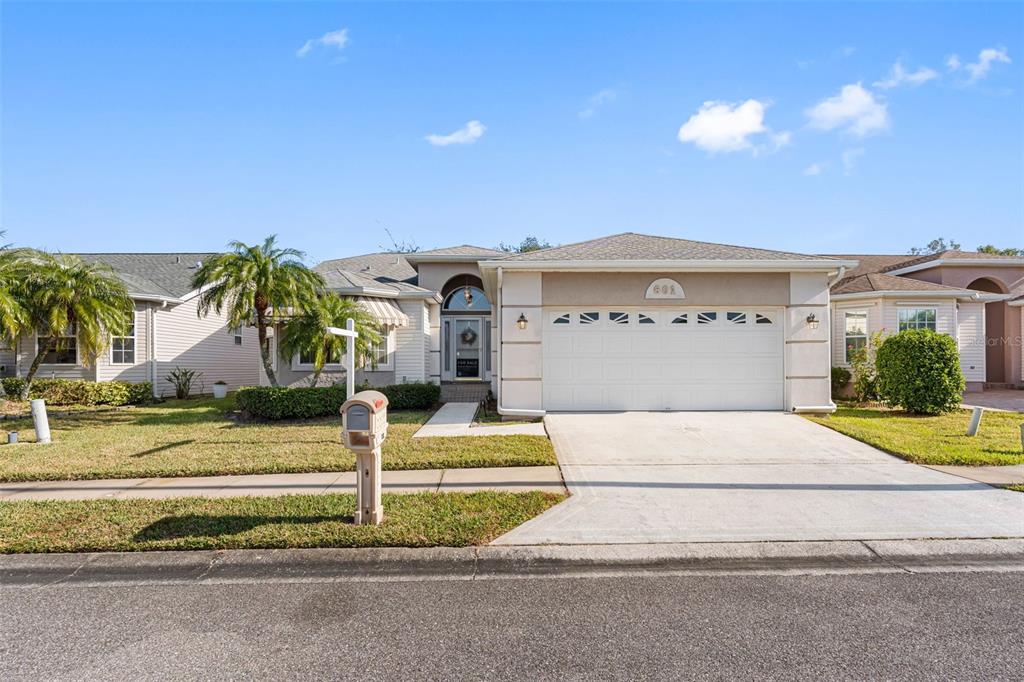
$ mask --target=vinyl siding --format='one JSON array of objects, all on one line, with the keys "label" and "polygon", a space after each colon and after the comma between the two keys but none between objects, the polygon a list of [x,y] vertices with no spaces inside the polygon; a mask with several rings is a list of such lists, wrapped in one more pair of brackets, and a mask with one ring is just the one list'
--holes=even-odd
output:
[{"label": "vinyl siding", "polygon": [[883,328],[882,299],[873,299],[846,303],[834,303],[832,307],[832,345],[832,361],[834,366],[849,367],[845,357],[845,312],[865,311],[868,313],[867,328],[868,337]]},{"label": "vinyl siding", "polygon": [[228,327],[226,314],[212,313],[200,319],[197,314],[198,297],[171,308],[157,309],[154,316],[156,333],[157,391],[162,396],[173,395],[173,385],[165,380],[166,375],[177,366],[203,372],[193,388],[193,394],[211,393],[213,384],[218,381],[226,382],[230,391],[242,386],[259,384],[259,357],[257,332],[254,327],[242,328],[243,341],[241,346],[235,344],[233,335]]},{"label": "vinyl siding", "polygon": [[[94,380],[96,376],[96,367],[86,367],[81,364],[40,364],[35,377],[48,379],[53,378],[87,380]],[[17,376],[25,377],[36,355],[36,334],[21,336],[18,340]]]},{"label": "vinyl siding", "polygon": [[985,312],[985,303],[961,303],[958,312],[958,340],[962,370],[968,382],[984,382],[986,378],[986,370],[985,359],[986,355]]},{"label": "vinyl siding", "polygon": [[426,381],[427,356],[429,349],[429,323],[425,304],[420,300],[407,300],[398,302],[400,308],[410,319],[409,325],[399,328],[396,333],[395,378],[398,383],[421,381]]},{"label": "vinyl siding", "polygon": [[[293,358],[277,357],[275,368],[276,377],[280,386],[293,387],[308,387],[313,374],[312,369],[293,364]],[[395,383],[395,371],[379,369],[374,371],[357,368],[355,378],[356,385],[366,382],[375,387],[387,386]],[[345,370],[329,365],[321,372],[318,382],[318,386],[328,386],[345,382]],[[260,381],[260,385],[270,385],[257,354],[256,359]],[[391,353],[395,353],[394,347],[397,330],[393,330],[391,334]],[[271,343],[271,349],[277,348],[274,340],[279,332],[275,330]]]},{"label": "vinyl siding", "polygon": [[97,360],[96,373],[96,379],[100,381],[118,380],[136,383],[150,380],[150,367],[147,354],[149,346],[147,316],[149,304],[136,301],[135,312],[135,361],[131,364],[113,364],[112,359],[112,350],[109,346]]}]

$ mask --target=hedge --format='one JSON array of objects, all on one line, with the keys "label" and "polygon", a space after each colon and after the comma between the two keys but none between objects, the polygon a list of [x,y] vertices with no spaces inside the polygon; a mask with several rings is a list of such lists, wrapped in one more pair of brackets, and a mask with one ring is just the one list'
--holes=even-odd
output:
[{"label": "hedge", "polygon": [[887,338],[878,349],[876,359],[878,390],[881,397],[891,405],[901,407],[910,413],[935,414],[953,411],[959,407],[966,384],[960,365],[957,343],[952,337],[929,330],[906,330]]},{"label": "hedge", "polygon": [[[272,420],[309,418],[338,415],[342,404],[346,399],[346,389],[342,384],[328,387],[299,387],[295,388],[279,387],[245,387],[238,390],[235,395],[236,406],[246,417]],[[440,386],[428,383],[407,383],[375,388],[386,395],[389,401],[389,409],[427,409],[436,404],[440,397]],[[365,390],[369,386],[363,385],[357,390]]]},{"label": "hedge", "polygon": [[[148,402],[152,396],[152,386],[151,382],[133,383],[118,381],[99,382],[83,380],[57,379],[35,379],[32,384],[29,397],[45,399],[49,404],[62,406],[71,405],[111,405],[115,406]],[[0,380],[9,399],[18,399],[26,381],[17,377],[7,377]]]},{"label": "hedge", "polygon": [[831,393],[833,397],[839,396],[843,390],[850,382],[852,378],[852,374],[847,368],[834,366],[831,369]]}]

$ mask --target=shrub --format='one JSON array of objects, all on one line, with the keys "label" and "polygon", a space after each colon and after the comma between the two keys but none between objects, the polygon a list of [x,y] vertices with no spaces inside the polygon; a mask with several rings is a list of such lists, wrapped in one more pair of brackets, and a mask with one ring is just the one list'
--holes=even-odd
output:
[{"label": "shrub", "polygon": [[165,377],[165,380],[174,386],[176,399],[184,399],[189,397],[193,383],[201,377],[202,373],[197,371],[177,366]]},{"label": "shrub", "polygon": [[376,389],[385,394],[389,402],[389,409],[428,409],[436,405],[440,398],[441,390],[439,385],[431,383],[417,382],[391,385]]},{"label": "shrub", "polygon": [[[61,406],[72,405],[110,405],[115,406],[144,403],[150,399],[152,391],[152,385],[149,381],[135,384],[121,381],[98,382],[82,380],[58,379],[35,379],[32,384],[30,398],[43,398],[51,405]],[[24,380],[15,376],[1,379],[5,393],[9,396],[18,396],[24,385]]]},{"label": "shrub", "polygon": [[876,358],[876,353],[882,342],[883,336],[879,331],[870,337],[866,346],[856,351],[851,358],[851,363],[854,398],[859,402],[869,402],[878,400]]},{"label": "shrub", "polygon": [[953,411],[959,406],[966,383],[961,369],[956,341],[952,337],[929,330],[906,330],[887,338],[878,349],[877,356],[878,388],[880,396],[889,403],[913,413],[934,414]]},{"label": "shrub", "polygon": [[846,386],[850,383],[852,376],[851,372],[847,369],[842,367],[831,367],[831,392],[833,397],[837,397]]},{"label": "shrub", "polygon": [[302,419],[335,415],[339,415],[341,406],[346,398],[346,389],[343,384],[329,387],[301,387],[297,388],[277,387],[242,387],[235,394],[236,407],[248,416],[272,420],[289,419]]},{"label": "shrub", "polygon": [[[236,407],[248,416],[270,420],[299,419],[339,415],[341,406],[347,398],[346,389],[343,383],[328,387],[245,387],[238,390],[235,395]],[[435,405],[440,397],[440,386],[431,383],[415,382],[375,388],[366,383],[356,386],[357,390],[378,390],[387,396],[390,410],[415,409],[426,409]]]}]

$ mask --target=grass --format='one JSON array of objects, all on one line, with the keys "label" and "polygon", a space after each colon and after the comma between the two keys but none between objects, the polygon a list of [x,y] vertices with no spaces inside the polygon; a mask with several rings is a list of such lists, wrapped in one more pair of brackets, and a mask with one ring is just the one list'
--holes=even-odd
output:
[{"label": "grass", "polygon": [[[340,445],[340,418],[271,423],[235,422],[225,416],[233,405],[231,397],[222,400],[206,399],[179,401],[115,411],[93,411],[51,418],[52,444],[36,445],[31,420],[4,420],[3,429],[19,431],[20,444],[0,447],[0,481],[53,480],[337,471],[354,470],[354,456]],[[426,411],[391,412],[388,438],[383,446],[383,469],[413,469],[548,465],[557,463],[549,440],[538,436],[447,437],[411,439],[429,415]]]},{"label": "grass", "polygon": [[439,494],[383,495],[385,521],[379,526],[352,526],[355,495],[291,495],[279,497],[195,498],[148,500],[34,501],[0,503],[0,553],[347,547],[396,547],[467,546],[487,543],[561,501],[565,496],[537,491],[520,493],[488,492]]},{"label": "grass", "polygon": [[1024,492],[1024,485],[1019,485],[1014,484],[1010,485],[1004,486],[1006,489],[1015,491],[1020,492]]},{"label": "grass", "polygon": [[889,409],[840,407],[832,416],[807,416],[811,420],[906,460],[920,464],[943,465],[1010,465],[1024,463],[1024,453],[1021,448],[1020,425],[1024,420],[1024,416],[1015,413],[985,412],[978,435],[971,437],[965,436],[971,413],[965,410],[937,416],[919,416]]}]

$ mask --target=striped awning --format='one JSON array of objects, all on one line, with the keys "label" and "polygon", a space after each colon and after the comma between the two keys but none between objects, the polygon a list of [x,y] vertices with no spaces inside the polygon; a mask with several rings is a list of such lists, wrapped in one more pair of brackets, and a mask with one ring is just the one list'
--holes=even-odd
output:
[{"label": "striped awning", "polygon": [[395,327],[401,327],[408,326],[410,322],[409,317],[392,301],[388,299],[361,296],[355,298],[356,302],[376,318],[384,325]]}]

